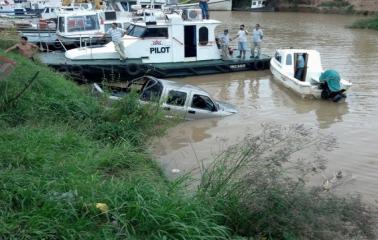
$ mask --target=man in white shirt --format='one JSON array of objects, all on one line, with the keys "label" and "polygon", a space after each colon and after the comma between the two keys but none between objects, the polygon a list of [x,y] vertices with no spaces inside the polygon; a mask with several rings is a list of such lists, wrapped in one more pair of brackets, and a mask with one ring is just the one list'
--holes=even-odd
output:
[{"label": "man in white shirt", "polygon": [[219,35],[219,39],[221,47],[222,53],[222,58],[223,60],[227,60],[230,59],[229,52],[229,43],[231,40],[229,36],[229,34],[228,29],[225,29],[223,34]]},{"label": "man in white shirt", "polygon": [[[118,23],[112,23],[112,27],[106,32],[106,34],[111,36],[112,41],[115,47],[115,49],[120,56],[120,60],[122,61],[126,59],[126,56],[124,52],[124,47],[122,43],[122,38],[124,34],[126,31],[123,29],[118,27],[117,24]],[[105,34],[104,35],[105,37]]]},{"label": "man in white shirt", "polygon": [[237,34],[238,42],[238,48],[240,52],[240,56],[239,54],[238,58],[245,58],[246,51],[247,49],[247,39],[248,31],[244,29],[245,27],[244,25],[240,25],[240,29]]},{"label": "man in white shirt", "polygon": [[258,24],[256,24],[255,28],[253,31],[252,36],[253,46],[251,50],[251,58],[254,58],[255,56],[255,49],[257,49],[257,58],[260,58],[261,52],[261,45],[262,41],[264,34],[263,36],[263,32],[260,28],[260,25]]}]

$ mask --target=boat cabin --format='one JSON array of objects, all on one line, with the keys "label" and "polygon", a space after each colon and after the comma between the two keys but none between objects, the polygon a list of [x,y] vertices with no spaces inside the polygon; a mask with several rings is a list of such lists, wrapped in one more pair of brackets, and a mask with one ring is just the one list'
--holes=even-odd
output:
[{"label": "boat cabin", "polygon": [[251,0],[251,9],[257,9],[266,7],[266,0]]},{"label": "boat cabin", "polygon": [[[196,9],[191,9],[191,11],[185,13],[185,11],[181,14],[174,13],[156,17],[156,15],[148,16],[149,21],[133,22],[127,29],[126,35],[123,38],[124,49],[126,56],[130,59],[141,59],[142,63],[158,63],[181,62],[186,62],[206,60],[215,60],[221,58],[220,53],[215,41],[215,28],[221,23],[216,20],[202,20],[200,10]],[[73,60],[108,59],[118,59],[120,55],[115,51],[114,44],[111,42],[106,45],[98,48],[74,49],[66,52],[66,58]]]},{"label": "boat cabin", "polygon": [[119,27],[123,28],[127,28],[130,22],[130,18],[124,18],[118,19],[115,11],[89,10],[78,10],[70,12],[65,11],[58,14],[57,23],[57,36],[64,42],[71,40],[77,40],[91,38],[101,38],[103,33],[105,33],[111,26],[113,22],[118,23]]},{"label": "boat cabin", "polygon": [[319,52],[313,50],[291,49],[283,49],[281,50],[277,50],[274,56],[274,61],[279,67],[281,72],[290,77],[295,78],[295,74],[299,65],[298,58],[302,55],[304,62],[304,69],[303,73],[297,80],[304,82],[310,82],[315,79],[318,79],[319,75],[323,70],[322,68],[320,55]]}]

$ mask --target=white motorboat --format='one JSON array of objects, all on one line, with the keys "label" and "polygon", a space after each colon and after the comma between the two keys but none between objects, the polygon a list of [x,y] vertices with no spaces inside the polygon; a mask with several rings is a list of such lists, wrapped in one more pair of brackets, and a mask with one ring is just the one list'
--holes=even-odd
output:
[{"label": "white motorboat", "polygon": [[116,73],[124,79],[137,77],[143,75],[146,70],[151,75],[164,78],[168,77],[198,75],[253,70],[263,70],[269,68],[270,57],[262,54],[260,58],[250,58],[249,52],[246,58],[238,58],[235,53],[222,60],[221,51],[216,41],[216,27],[222,23],[214,19],[202,20],[201,9],[167,10],[163,9],[159,11],[153,11],[139,20],[133,21],[127,29],[126,34],[121,41],[121,50],[127,58],[122,61],[112,42],[102,46],[82,47],[69,50],[63,53],[45,54],[39,55],[42,62],[63,71],[74,73],[78,73],[88,79],[92,79],[98,77]]},{"label": "white motorboat", "polygon": [[[143,63],[156,63],[175,62],[196,61],[200,60],[221,59],[220,52],[215,42],[215,28],[221,23],[216,20],[202,20],[200,9],[191,9],[186,12],[185,11],[181,14],[173,13],[154,16],[148,16],[156,18],[143,19],[142,21],[134,22],[128,27],[126,35],[123,38],[124,52],[127,57],[133,59],[141,59]],[[115,51],[114,44],[111,42],[101,47],[93,48],[79,48],[70,50],[65,53],[66,59],[77,60],[119,59],[119,54]]]},{"label": "white motorboat", "polygon": [[[276,80],[300,95],[304,97],[325,98],[326,81],[323,81],[325,74],[334,73],[334,75],[338,75],[336,71],[330,70],[324,71],[322,66],[319,52],[315,50],[297,49],[278,49],[270,62],[270,69]],[[333,90],[335,94],[340,93],[343,98],[345,97],[344,92],[351,87],[352,83],[343,79],[339,79],[338,85],[339,91]],[[299,55],[302,55],[304,59],[304,70],[300,77],[295,77],[297,63]]]}]

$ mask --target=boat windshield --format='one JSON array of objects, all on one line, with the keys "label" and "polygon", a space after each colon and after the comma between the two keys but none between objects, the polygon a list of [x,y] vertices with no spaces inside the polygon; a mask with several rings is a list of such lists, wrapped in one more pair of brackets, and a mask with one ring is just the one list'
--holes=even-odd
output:
[{"label": "boat windshield", "polygon": [[86,16],[77,16],[67,17],[67,31],[70,32],[88,31],[95,30],[99,30],[99,22],[97,16],[98,15],[88,15]]},{"label": "boat windshield", "polygon": [[136,37],[140,37],[139,38],[143,36],[146,30],[146,28],[144,27],[132,24],[127,28],[127,32],[126,34],[130,36]]}]

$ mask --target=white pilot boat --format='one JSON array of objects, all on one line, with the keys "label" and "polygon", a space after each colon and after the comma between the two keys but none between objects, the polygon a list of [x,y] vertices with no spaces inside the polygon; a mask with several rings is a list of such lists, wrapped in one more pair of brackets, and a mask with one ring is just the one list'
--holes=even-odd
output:
[{"label": "white pilot boat", "polygon": [[120,56],[116,51],[112,42],[102,46],[75,48],[62,53],[45,54],[41,56],[41,61],[62,71],[85,73],[87,79],[102,77],[107,74],[118,75],[123,79],[136,77],[144,75],[146,71],[151,75],[161,78],[183,76],[209,74],[251,70],[261,70],[268,69],[270,57],[262,54],[259,59],[249,57],[249,50],[245,59],[241,59],[234,56],[226,60],[222,59],[219,47],[216,42],[216,27],[222,23],[212,19],[203,21],[200,9],[170,10],[155,11],[145,16],[142,20],[132,22],[122,40],[123,49],[127,58],[124,62],[119,60]]},{"label": "white pilot boat", "polygon": [[[322,66],[319,52],[315,50],[297,49],[278,49],[270,62],[270,69],[275,79],[286,87],[291,89],[295,92],[303,97],[325,98],[323,90],[325,85],[322,81],[322,74],[331,71],[336,72],[332,70],[324,71]],[[303,55],[305,63],[304,71],[301,79],[295,78],[296,65],[297,59],[300,54]],[[352,83],[343,79],[339,79],[338,86],[339,90],[337,91],[341,94],[339,97],[345,98],[344,92],[351,87]],[[334,94],[337,94],[336,90]]]}]

